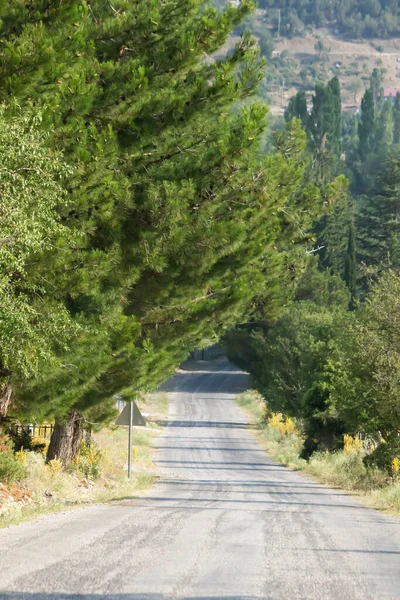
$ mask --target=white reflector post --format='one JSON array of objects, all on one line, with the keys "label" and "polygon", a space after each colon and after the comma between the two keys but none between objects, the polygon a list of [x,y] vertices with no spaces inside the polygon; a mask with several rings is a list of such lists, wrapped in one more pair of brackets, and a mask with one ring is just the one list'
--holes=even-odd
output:
[{"label": "white reflector post", "polygon": [[129,405],[130,410],[129,411],[129,430],[128,451],[128,478],[132,478],[132,448],[133,426],[133,402],[130,402]]}]

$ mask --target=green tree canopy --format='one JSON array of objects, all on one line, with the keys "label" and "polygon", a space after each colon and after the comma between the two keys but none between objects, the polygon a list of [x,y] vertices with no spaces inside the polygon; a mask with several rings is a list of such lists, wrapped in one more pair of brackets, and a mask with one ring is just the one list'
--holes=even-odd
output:
[{"label": "green tree canopy", "polygon": [[385,37],[397,33],[399,26],[399,11],[398,0],[284,0],[260,0],[260,8],[267,9],[266,19],[268,23],[272,24],[276,32],[278,25],[277,9],[280,9],[280,34],[291,37],[302,32],[306,26],[318,28],[332,24],[342,33],[355,37]]},{"label": "green tree canopy", "polygon": [[35,121],[28,118],[9,119],[0,111],[0,330],[0,420],[6,415],[12,393],[10,382],[20,375],[31,378],[37,375],[45,364],[60,365],[58,354],[65,351],[82,328],[72,319],[60,297],[57,279],[53,277],[52,271],[58,263],[68,261],[68,256],[78,248],[78,237],[62,224],[58,211],[68,208],[68,199],[61,182],[73,174],[59,153],[52,151],[46,147],[47,136],[37,130],[38,114]]},{"label": "green tree canopy", "polygon": [[9,105],[10,114],[17,105],[28,111],[33,104],[41,108],[43,128],[52,130],[50,144],[64,152],[65,160],[75,168],[65,185],[71,205],[61,213],[62,222],[84,240],[65,268],[60,264],[57,275],[70,316],[87,326],[72,349],[62,357],[64,369],[45,368],[33,382],[18,381],[20,407],[29,411],[34,397],[37,412],[45,410],[61,418],[71,409],[83,410],[102,402],[110,402],[116,392],[132,397],[138,390],[153,389],[201,339],[215,339],[251,307],[254,297],[268,290],[272,302],[286,264],[279,254],[278,243],[300,237],[320,202],[314,188],[301,192],[305,161],[305,140],[297,125],[279,137],[276,152],[260,162],[258,152],[259,142],[265,123],[266,107],[248,101],[264,71],[252,38],[246,33],[229,54],[215,55],[233,28],[252,7],[248,1],[220,12],[199,0],[147,0],[134,4],[125,0],[87,2],[83,0],[50,3],[35,0],[27,6],[10,2],[1,27],[0,98]]},{"label": "green tree canopy", "polygon": [[66,344],[68,339],[76,330],[68,313],[63,304],[57,300],[57,289],[54,282],[46,278],[46,268],[65,257],[66,252],[73,251],[75,241],[70,230],[63,225],[57,211],[68,207],[68,200],[61,182],[71,174],[71,169],[67,167],[60,154],[45,148],[46,136],[26,119],[7,119],[0,114],[0,297],[1,314],[0,321],[0,360],[1,368],[11,372],[20,371],[30,376],[36,373],[41,359],[54,359],[53,350]]},{"label": "green tree canopy", "polygon": [[400,427],[399,377],[400,371],[400,305],[400,278],[397,272],[389,270],[373,285],[368,301],[357,311],[357,317],[350,328],[342,330],[340,335],[341,359],[332,365],[332,401],[345,420],[349,430],[375,434],[379,432],[386,438],[396,434]]},{"label": "green tree canopy", "polygon": [[308,144],[312,157],[313,178],[321,182],[328,183],[332,177],[340,173],[340,162],[342,143],[342,110],[339,80],[335,76],[326,86],[321,83],[315,84],[315,92],[312,98],[312,110],[308,113],[306,97],[305,92],[299,92],[291,98],[285,113],[285,119],[288,124],[295,117],[300,119],[307,134]]}]

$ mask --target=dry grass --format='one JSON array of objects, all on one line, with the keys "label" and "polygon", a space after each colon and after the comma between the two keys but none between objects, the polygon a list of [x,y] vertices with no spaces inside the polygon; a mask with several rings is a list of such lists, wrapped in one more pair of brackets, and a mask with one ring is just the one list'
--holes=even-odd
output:
[{"label": "dry grass", "polygon": [[298,457],[303,441],[300,432],[281,433],[278,422],[273,425],[265,419],[265,405],[263,399],[257,392],[249,391],[237,397],[236,402],[247,414],[252,426],[251,431],[260,445],[275,460],[293,470],[302,470],[319,482],[340,489],[357,496],[364,504],[389,513],[396,516],[400,516],[400,482],[391,480],[385,473],[376,469],[367,469],[362,462],[362,451],[356,451],[349,453],[342,451],[333,453],[323,452],[316,452],[308,462]]},{"label": "dry grass", "polygon": [[0,527],[18,523],[41,514],[58,511],[89,504],[110,501],[123,497],[135,497],[156,482],[156,470],[153,460],[153,440],[162,429],[155,421],[165,418],[168,405],[167,394],[157,393],[150,396],[141,403],[141,409],[148,414],[147,428],[134,428],[133,441],[133,477],[129,481],[127,474],[128,429],[114,426],[105,428],[93,436],[96,446],[101,451],[100,467],[102,475],[95,481],[90,481],[76,473],[67,473],[61,470],[57,463],[46,465],[43,457],[40,453],[27,452],[25,460],[26,475],[20,485],[21,489],[28,491],[25,501],[8,500],[0,508]]}]

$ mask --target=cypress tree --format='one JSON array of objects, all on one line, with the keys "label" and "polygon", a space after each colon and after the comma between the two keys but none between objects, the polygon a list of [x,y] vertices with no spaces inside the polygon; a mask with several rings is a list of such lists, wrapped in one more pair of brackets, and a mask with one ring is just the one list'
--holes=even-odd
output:
[{"label": "cypress tree", "polygon": [[399,91],[396,95],[395,102],[393,108],[393,143],[395,144],[399,144],[400,142],[400,94]]},{"label": "cypress tree", "polygon": [[371,75],[370,80],[370,84],[369,89],[371,93],[374,104],[375,109],[377,113],[379,113],[385,101],[384,98],[382,82],[382,70],[378,69],[379,68],[374,68]]},{"label": "cypress tree", "polygon": [[388,147],[393,144],[394,130],[393,107],[391,99],[390,99],[383,104],[383,105],[376,121],[375,132],[375,149],[379,148],[387,152]]},{"label": "cypress tree", "polygon": [[363,160],[373,151],[374,147],[375,125],[375,109],[373,95],[370,89],[367,89],[363,97],[361,104],[361,116],[358,128],[359,144],[358,150],[361,160]]},{"label": "cypress tree", "polygon": [[367,265],[379,271],[400,265],[400,223],[399,219],[400,211],[400,162],[399,157],[389,156],[386,160],[382,174],[377,177],[373,189],[370,194],[362,198],[362,202],[359,209],[358,225],[359,249],[360,259]]},{"label": "cypress tree", "polygon": [[347,233],[351,225],[352,213],[348,190],[348,181],[342,176],[335,181],[335,191],[334,200],[329,207],[329,211],[320,219],[316,223],[313,228],[317,238],[317,246],[322,247],[318,254],[319,258],[319,266],[323,269],[328,269],[330,273],[344,278],[345,266],[347,257],[348,235]]},{"label": "cypress tree", "polygon": [[328,82],[328,87],[332,93],[332,98],[333,116],[332,125],[329,137],[329,146],[332,152],[336,164],[334,167],[333,174],[337,174],[340,165],[338,165],[342,151],[342,107],[339,78],[335,77]]},{"label": "cypress tree", "polygon": [[316,84],[313,99],[313,107],[307,125],[306,129],[308,136],[310,150],[313,155],[313,166],[314,176],[320,181],[327,183],[333,175],[337,174],[341,151],[341,122],[341,103],[339,82],[337,78],[333,78],[326,87],[320,83]]},{"label": "cypress tree", "polygon": [[344,275],[344,279],[351,294],[351,297],[349,305],[349,310],[354,310],[355,306],[357,273],[356,275],[356,256],[355,235],[354,220],[352,220],[350,224],[348,238],[347,254],[346,257]]},{"label": "cypress tree", "polygon": [[294,117],[300,119],[304,129],[306,129],[309,116],[308,114],[306,94],[302,90],[290,99],[287,109],[285,111],[284,115],[286,123],[291,123]]},{"label": "cypress tree", "polygon": [[310,149],[314,158],[314,174],[320,179],[328,181],[330,176],[338,173],[342,144],[342,110],[339,79],[335,77],[325,85],[318,83],[315,88],[315,93],[312,99],[313,105],[312,112],[308,114],[306,97],[305,92],[300,92],[291,98],[285,113],[285,121],[290,124],[294,118],[299,118],[307,135]]}]

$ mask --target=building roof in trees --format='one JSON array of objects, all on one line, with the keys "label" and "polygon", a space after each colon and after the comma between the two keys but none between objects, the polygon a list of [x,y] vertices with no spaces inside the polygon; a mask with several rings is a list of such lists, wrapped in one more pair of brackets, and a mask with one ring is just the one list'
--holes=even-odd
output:
[{"label": "building roof in trees", "polygon": [[398,92],[399,94],[400,92],[400,88],[385,88],[384,91],[384,98],[387,99],[388,99],[391,95],[394,100]]}]

